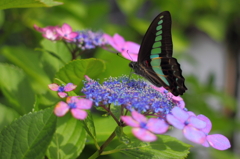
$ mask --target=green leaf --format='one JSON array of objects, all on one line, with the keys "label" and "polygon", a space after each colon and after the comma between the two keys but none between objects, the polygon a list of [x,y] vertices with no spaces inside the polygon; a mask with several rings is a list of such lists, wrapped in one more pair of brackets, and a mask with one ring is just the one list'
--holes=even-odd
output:
[{"label": "green leaf", "polygon": [[24,114],[30,112],[33,107],[34,103],[34,93],[31,87],[30,86],[25,74],[22,70],[12,65],[6,64],[0,64],[0,70],[1,74],[0,79],[0,87],[4,95],[8,100],[12,108],[13,108],[20,114]]},{"label": "green leaf", "polygon": [[37,52],[35,52],[24,47],[5,47],[0,50],[3,55],[10,61],[18,66],[23,69],[30,78],[32,83],[31,83],[33,87],[35,90],[36,91],[40,93],[43,93],[49,90],[47,86],[47,85],[51,83],[50,79],[48,77],[41,67],[41,65],[39,62],[39,58],[40,54]]},{"label": "green leaf", "polygon": [[88,75],[91,78],[98,77],[96,76],[100,74],[104,71],[105,67],[104,63],[100,60],[92,58],[89,59],[83,59],[71,61],[71,62],[67,64],[61,69],[57,73],[55,77],[58,78],[64,82],[67,83],[71,82],[72,83],[79,86],[75,89],[75,92],[79,92],[83,85],[84,75]]},{"label": "green leaf", "polygon": [[4,127],[5,126],[11,123],[15,118],[19,117],[18,113],[14,110],[4,105],[3,106],[0,102],[0,132]]},{"label": "green leaf", "polygon": [[53,109],[49,108],[38,112],[30,113],[22,117],[15,121],[10,125],[3,129],[0,135],[0,158],[9,159],[16,159],[14,158],[21,159],[42,159],[44,156],[47,148],[52,139],[54,133],[56,128],[56,117],[53,113]]},{"label": "green leaf", "polygon": [[123,153],[131,158],[142,159],[142,158],[161,159],[168,159],[166,158],[177,159],[186,158],[186,157],[189,152],[190,145],[184,143],[172,137],[164,135],[158,135],[162,138],[159,138],[156,142],[148,143],[142,142],[138,140],[134,141],[130,144],[127,145],[123,144],[117,147],[115,150],[120,152]]},{"label": "green leaf", "polygon": [[83,121],[83,125],[85,129],[89,136],[91,136],[96,142],[96,136],[95,127],[92,115],[90,112],[91,111],[88,111],[88,115],[86,119]]},{"label": "green leaf", "polygon": [[118,126],[115,130],[117,136],[120,141],[121,143],[122,141],[122,143],[127,145],[127,144],[131,143],[131,141],[127,135],[123,132],[123,128]]},{"label": "green leaf", "polygon": [[71,113],[67,113],[65,116],[61,117],[58,118],[57,123],[57,129],[54,135],[53,139],[48,148],[47,153],[46,153],[49,159],[75,159],[82,151],[85,145],[86,137],[86,133],[82,125],[82,122],[72,117]]},{"label": "green leaf", "polygon": [[62,59],[60,60],[66,63],[68,63],[71,59],[71,54],[65,44],[61,41],[57,42],[53,42],[49,40],[45,39],[44,38],[41,42],[42,47],[46,50],[49,51],[50,54],[51,52],[53,57],[55,54],[55,58]]},{"label": "green leaf", "polygon": [[0,10],[10,8],[22,8],[39,7],[49,7],[63,4],[63,3],[52,0],[1,0],[0,3]]}]

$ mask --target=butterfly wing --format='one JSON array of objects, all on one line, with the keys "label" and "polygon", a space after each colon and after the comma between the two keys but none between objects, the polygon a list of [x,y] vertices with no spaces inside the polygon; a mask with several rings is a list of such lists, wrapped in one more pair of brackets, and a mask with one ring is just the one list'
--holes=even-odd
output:
[{"label": "butterfly wing", "polygon": [[159,14],[153,21],[147,31],[143,39],[138,56],[138,61],[137,61],[141,75],[150,81],[150,82],[159,87],[162,86],[173,93],[175,95],[182,95],[187,89],[184,83],[184,78],[182,75],[182,70],[180,69],[180,65],[175,58],[172,58],[172,51],[173,45],[172,47],[171,26],[171,17],[170,12],[166,11]]}]

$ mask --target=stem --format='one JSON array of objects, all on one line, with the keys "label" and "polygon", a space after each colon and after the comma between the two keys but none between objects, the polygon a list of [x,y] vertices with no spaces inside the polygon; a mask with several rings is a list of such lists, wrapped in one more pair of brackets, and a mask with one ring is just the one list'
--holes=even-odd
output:
[{"label": "stem", "polygon": [[94,159],[101,155],[106,146],[113,140],[116,135],[115,131],[113,131],[113,132],[109,137],[102,145],[100,148],[100,150],[97,150],[93,155],[88,158],[89,159]]},{"label": "stem", "polygon": [[120,127],[120,123],[121,124],[115,116],[110,110],[110,106],[109,104],[109,108],[106,108],[103,104],[102,106],[113,118],[117,123]]}]

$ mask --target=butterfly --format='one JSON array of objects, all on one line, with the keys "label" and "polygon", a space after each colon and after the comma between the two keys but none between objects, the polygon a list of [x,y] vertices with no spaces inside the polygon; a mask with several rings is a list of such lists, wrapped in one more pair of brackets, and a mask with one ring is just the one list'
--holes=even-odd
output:
[{"label": "butterfly", "polygon": [[147,31],[142,41],[138,55],[137,62],[130,62],[129,66],[133,69],[135,73],[144,77],[154,85],[158,87],[162,86],[169,91],[175,96],[182,95],[187,89],[184,83],[185,79],[182,75],[182,71],[179,64],[176,59],[172,57],[173,47],[171,33],[171,16],[169,11],[164,11],[157,16],[152,22]]}]

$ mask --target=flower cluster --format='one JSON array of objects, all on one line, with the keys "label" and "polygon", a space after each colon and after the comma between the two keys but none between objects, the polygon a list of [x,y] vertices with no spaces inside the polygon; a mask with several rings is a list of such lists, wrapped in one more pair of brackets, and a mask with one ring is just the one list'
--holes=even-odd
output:
[{"label": "flower cluster", "polygon": [[86,96],[86,98],[92,100],[96,106],[109,104],[114,102],[114,105],[120,105],[131,111],[131,110],[135,110],[142,113],[150,115],[152,114],[156,114],[160,117],[165,118],[165,115],[170,112],[170,111],[176,104],[166,93],[162,93],[154,89],[149,85],[142,80],[136,80],[130,79],[125,76],[117,78],[112,78],[112,77],[107,80],[101,85],[96,81],[92,80],[88,80],[88,82],[85,82],[85,85],[82,91]]},{"label": "flower cluster", "polygon": [[[69,25],[65,23],[61,27],[59,26],[49,26],[42,28],[36,25],[34,25],[35,30],[41,32],[43,37],[50,40],[54,41],[58,41],[61,40],[74,46],[70,48],[75,48],[70,52],[73,54],[80,51],[81,50],[86,50],[93,49],[97,47],[100,47],[109,51],[108,46],[112,47],[113,48],[125,58],[130,60],[133,61],[137,61],[138,53],[140,46],[139,44],[129,41],[125,41],[123,37],[117,34],[116,34],[112,37],[109,35],[105,33],[101,32],[94,32],[90,30],[73,31],[70,25]],[[80,50],[76,50],[77,47]],[[115,50],[110,52],[115,52],[116,54]]]},{"label": "flower cluster", "polygon": [[50,89],[54,91],[58,91],[58,95],[60,98],[64,98],[67,97],[66,100],[66,102],[60,101],[56,106],[54,110],[54,113],[58,116],[60,117],[65,115],[70,110],[74,118],[78,119],[83,120],[87,117],[87,112],[83,110],[88,109],[90,109],[92,105],[92,101],[87,99],[81,98],[80,98],[77,96],[67,96],[67,92],[74,90],[77,86],[71,83],[69,83],[64,86],[65,85],[59,86],[58,84],[54,83],[48,85],[49,89]]},{"label": "flower cluster", "polygon": [[[230,142],[225,136],[218,134],[208,135],[211,129],[211,121],[203,115],[196,116],[193,112],[186,110],[184,102],[181,97],[176,97],[163,88],[159,88],[147,84],[141,80],[131,80],[124,76],[117,78],[110,78],[101,84],[99,82],[92,80],[86,76],[87,82],[86,81],[82,91],[86,96],[86,98],[93,101],[96,106],[100,106],[114,103],[114,105],[120,105],[131,112],[132,116],[122,116],[121,119],[127,125],[133,127],[132,131],[135,136],[143,141],[155,141],[157,137],[153,134],[160,134],[165,133],[170,125],[179,129],[182,129],[185,137],[189,140],[207,147],[211,146],[216,149],[223,150],[230,148]],[[154,116],[154,118],[147,119],[145,116]]]}]

